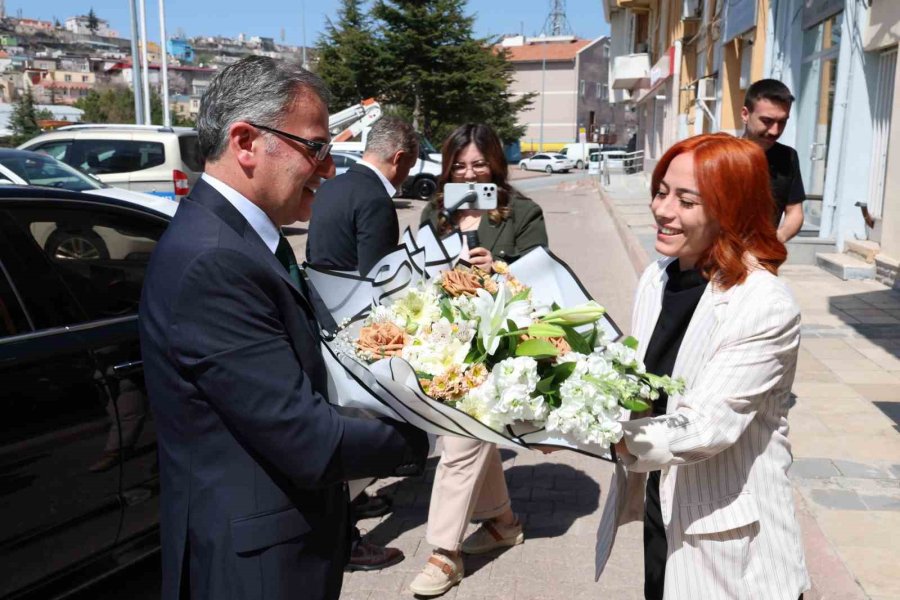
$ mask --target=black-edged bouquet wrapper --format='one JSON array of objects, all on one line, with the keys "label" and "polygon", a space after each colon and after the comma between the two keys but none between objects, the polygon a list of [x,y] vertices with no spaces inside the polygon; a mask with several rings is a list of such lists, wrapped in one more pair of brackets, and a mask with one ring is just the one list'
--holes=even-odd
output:
[{"label": "black-edged bouquet wrapper", "polygon": [[[415,237],[408,228],[396,250],[382,259],[366,276],[306,265],[307,276],[334,322],[323,328],[323,352],[329,376],[329,398],[336,405],[405,421],[432,434],[473,438],[509,447],[551,446],[573,450],[606,460],[615,460],[612,444],[622,432],[592,432],[586,405],[598,405],[597,393],[607,399],[603,419],[614,429],[632,406],[647,406],[639,400],[624,402],[614,396],[621,393],[650,401],[661,388],[660,379],[645,373],[634,357],[634,340],[621,344],[621,330],[592,299],[568,265],[545,249],[538,246],[490,277],[459,259],[463,241],[458,233],[440,239],[430,225],[422,226]],[[480,289],[456,294],[456,279]],[[374,331],[376,341],[366,350],[362,340]],[[453,402],[438,396],[457,393]]]}]

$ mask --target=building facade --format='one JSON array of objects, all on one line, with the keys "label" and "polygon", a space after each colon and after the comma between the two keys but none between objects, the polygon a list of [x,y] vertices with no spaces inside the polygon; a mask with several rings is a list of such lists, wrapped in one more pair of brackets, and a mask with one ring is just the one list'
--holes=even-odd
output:
[{"label": "building facade", "polygon": [[823,252],[841,252],[858,241],[872,242],[882,261],[879,272],[895,278],[900,248],[900,137],[895,107],[898,103],[897,50],[900,37],[900,1],[880,0],[604,0],[604,11],[612,32],[610,79],[613,90],[612,101],[631,107],[638,116],[638,148],[645,151],[645,169],[652,169],[661,154],[674,142],[697,133],[722,131],[741,136],[744,127],[740,116],[747,87],[761,77],[783,80],[796,98],[788,125],[780,141],[797,149],[808,200],[804,204],[805,223],[800,235],[788,245],[792,262],[815,262]]}]

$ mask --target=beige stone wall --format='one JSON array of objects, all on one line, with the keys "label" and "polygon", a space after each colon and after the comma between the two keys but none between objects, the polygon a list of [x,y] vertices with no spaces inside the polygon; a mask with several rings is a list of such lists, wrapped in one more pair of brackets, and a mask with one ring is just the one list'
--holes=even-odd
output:
[{"label": "beige stone wall", "polygon": [[881,237],[882,252],[895,259],[900,259],[900,61],[897,61],[898,68],[895,72],[891,128],[888,145],[887,165],[884,196],[882,230]]},{"label": "beige stone wall", "polygon": [[868,11],[869,21],[862,33],[864,50],[869,51],[877,50],[900,42],[900,3],[896,0],[874,0]]}]

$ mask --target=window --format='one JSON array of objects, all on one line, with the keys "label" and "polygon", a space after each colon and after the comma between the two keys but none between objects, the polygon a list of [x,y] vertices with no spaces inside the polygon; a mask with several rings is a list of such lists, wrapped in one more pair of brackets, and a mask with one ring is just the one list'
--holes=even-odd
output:
[{"label": "window", "polygon": [[193,171],[203,171],[205,162],[201,154],[199,146],[199,139],[197,135],[184,135],[179,137],[179,145],[181,154],[181,158],[186,167]]},{"label": "window", "polygon": [[579,92],[580,96],[584,97],[586,93],[586,84],[585,80],[580,80],[580,85]]},{"label": "window", "polygon": [[128,140],[78,140],[76,144],[80,160],[74,164],[71,160],[64,161],[92,174],[127,173],[155,167],[165,163],[165,152],[163,143]]},{"label": "window", "polygon": [[602,96],[602,90],[603,84],[599,83],[595,83],[595,97],[597,98],[601,98]]},{"label": "window", "polygon": [[27,332],[31,329],[28,323],[27,319],[14,290],[8,278],[5,267],[0,261],[0,338]]},{"label": "window", "polygon": [[50,142],[29,148],[30,150],[46,154],[64,162],[70,162],[66,159],[71,155],[72,140],[68,140],[66,141],[60,141]]},{"label": "window", "polygon": [[64,164],[49,157],[22,154],[8,156],[0,159],[1,165],[18,176],[29,184],[50,187],[55,187],[75,191],[81,191],[101,188],[100,184],[69,166]]},{"label": "window", "polygon": [[66,82],[70,82],[72,81],[72,77],[70,74],[66,74],[65,76],[64,74],[64,81]]},{"label": "window", "polygon": [[82,75],[82,82],[88,82],[89,78],[87,75]]},{"label": "window", "polygon": [[[78,318],[74,309],[61,316],[66,322],[45,324],[44,326],[67,325],[86,320],[97,320],[136,313],[145,272],[151,253],[167,225],[163,220],[128,210],[109,209],[92,203],[83,205],[67,206],[55,203],[42,203],[36,206],[10,208],[8,212],[18,227],[21,239],[31,247],[20,249],[23,254],[39,248],[45,262],[49,262],[79,306],[77,312],[83,314],[84,318]],[[25,301],[27,311],[32,311],[29,294]],[[45,303],[47,299],[41,298],[36,302]]]},{"label": "window", "polygon": [[609,88],[608,84],[601,84],[601,100],[608,100],[609,96]]}]

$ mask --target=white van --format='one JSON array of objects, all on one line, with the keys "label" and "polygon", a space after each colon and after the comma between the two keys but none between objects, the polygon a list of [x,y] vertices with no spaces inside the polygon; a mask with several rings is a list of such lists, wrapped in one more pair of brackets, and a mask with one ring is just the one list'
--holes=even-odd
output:
[{"label": "white van", "polygon": [[[437,181],[441,173],[441,156],[425,138],[420,135],[419,157],[406,180],[401,186],[401,196],[417,198],[423,200],[429,200],[437,189]],[[368,132],[370,128],[363,129],[360,141],[335,142],[332,146],[333,151],[361,154],[364,152]]]},{"label": "white van", "polygon": [[589,163],[589,157],[592,152],[599,152],[601,148],[600,143],[571,143],[565,145],[561,151],[566,157],[574,162],[577,169],[582,169]]}]

